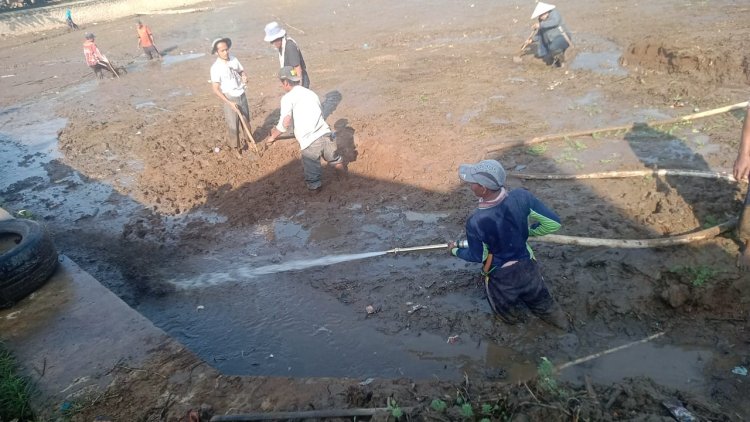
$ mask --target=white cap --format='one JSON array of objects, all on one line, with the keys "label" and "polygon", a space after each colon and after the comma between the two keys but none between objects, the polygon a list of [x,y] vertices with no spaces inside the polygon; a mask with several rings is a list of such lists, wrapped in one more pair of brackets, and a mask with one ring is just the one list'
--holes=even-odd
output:
[{"label": "white cap", "polygon": [[265,27],[265,36],[264,40],[267,42],[271,42],[277,39],[281,38],[285,36],[286,32],[277,22],[269,22]]},{"label": "white cap", "polygon": [[549,4],[542,2],[538,2],[532,14],[531,19],[537,18],[538,17],[543,14],[555,9],[556,5]]}]

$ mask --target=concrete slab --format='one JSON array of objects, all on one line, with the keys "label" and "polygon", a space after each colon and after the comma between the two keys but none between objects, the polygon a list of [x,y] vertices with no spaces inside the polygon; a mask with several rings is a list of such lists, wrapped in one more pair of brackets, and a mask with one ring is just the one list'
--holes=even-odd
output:
[{"label": "concrete slab", "polygon": [[117,365],[139,366],[147,357],[150,350],[174,341],[65,256],[61,255],[58,270],[43,287],[11,308],[0,311],[0,336],[39,388],[43,407],[54,406],[69,398],[92,391],[106,388],[112,380],[111,372]]}]

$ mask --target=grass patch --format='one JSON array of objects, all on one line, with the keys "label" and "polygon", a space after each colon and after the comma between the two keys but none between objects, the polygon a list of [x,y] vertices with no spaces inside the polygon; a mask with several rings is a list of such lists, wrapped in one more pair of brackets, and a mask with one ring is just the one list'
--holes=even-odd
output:
[{"label": "grass patch", "polygon": [[716,217],[712,215],[707,215],[704,220],[703,228],[710,228],[719,225],[720,223]]},{"label": "grass patch", "polygon": [[526,152],[531,155],[538,156],[543,155],[547,150],[547,145],[545,144],[536,144],[538,145],[533,145],[527,148]]},{"label": "grass patch", "polygon": [[693,287],[700,287],[712,280],[715,276],[719,274],[719,271],[713,268],[703,265],[696,266],[686,266],[674,268],[670,271],[688,280]]},{"label": "grass patch", "polygon": [[546,357],[542,357],[537,369],[538,385],[540,389],[548,393],[554,397],[563,399],[567,397],[568,393],[563,387],[558,384],[556,377],[555,369],[552,363]]},{"label": "grass patch", "polygon": [[30,404],[30,398],[33,392],[33,388],[29,379],[18,374],[18,367],[15,359],[2,342],[0,342],[0,420],[9,421],[16,419],[20,421],[24,421],[33,420],[34,416]]}]

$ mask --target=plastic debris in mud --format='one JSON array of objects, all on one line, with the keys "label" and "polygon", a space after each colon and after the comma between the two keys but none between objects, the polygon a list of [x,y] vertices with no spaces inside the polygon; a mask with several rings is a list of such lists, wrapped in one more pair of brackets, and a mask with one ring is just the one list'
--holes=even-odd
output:
[{"label": "plastic debris in mud", "polygon": [[678,401],[665,401],[661,403],[678,422],[698,422],[698,419],[693,415]]},{"label": "plastic debris in mud", "polygon": [[425,307],[423,305],[415,304],[417,305],[413,305],[411,309],[407,311],[407,314],[412,314],[421,309]]},{"label": "plastic debris in mud", "polygon": [[736,366],[738,367],[733,368],[731,372],[734,374],[740,375],[743,376],[747,376],[748,372],[748,370],[746,367],[740,366]]},{"label": "plastic debris in mud", "polygon": [[358,384],[362,386],[363,386],[371,384],[375,379],[376,378],[368,378]]},{"label": "plastic debris in mud", "polygon": [[449,344],[454,344],[458,342],[460,338],[460,336],[458,335],[453,335],[448,337],[447,342]]}]

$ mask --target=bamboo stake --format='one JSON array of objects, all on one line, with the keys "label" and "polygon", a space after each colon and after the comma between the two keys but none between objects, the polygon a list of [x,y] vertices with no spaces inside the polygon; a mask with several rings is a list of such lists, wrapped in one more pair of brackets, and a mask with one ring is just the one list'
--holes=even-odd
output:
[{"label": "bamboo stake", "polygon": [[[210,420],[212,422],[233,421],[238,422],[272,420],[302,419],[323,418],[341,418],[362,416],[366,417],[389,411],[389,408],[354,408],[352,409],[341,409],[319,410],[306,411],[255,413],[217,416],[213,416]],[[405,413],[409,413],[413,408],[401,408]]]},{"label": "bamboo stake", "polygon": [[235,109],[236,112],[238,116],[242,126],[246,134],[253,146],[256,153],[260,158],[262,155],[259,150],[257,144],[250,131],[245,121],[244,117],[238,109]]},{"label": "bamboo stake", "polygon": [[[674,236],[651,239],[617,239],[595,238],[548,234],[542,237],[534,237],[529,240],[549,243],[596,247],[600,246],[622,248],[648,248],[672,246],[686,244],[714,237],[735,227],[737,223],[737,219],[731,219],[723,223],[697,232]],[[733,182],[737,182],[733,176],[725,173],[685,170],[654,169],[646,170],[618,171],[572,175],[556,174],[527,174],[514,172],[508,173],[511,176],[523,179],[546,180],[569,180],[636,177],[651,176],[684,176],[714,179],[722,179]]]},{"label": "bamboo stake", "polygon": [[591,173],[585,174],[541,174],[510,172],[508,175],[514,177],[527,180],[570,180],[593,179],[608,179],[651,176],[678,176],[695,177],[711,179],[721,179],[733,182],[737,182],[732,175],[724,172],[711,172],[691,170],[651,169],[645,169],[641,170],[617,171]]},{"label": "bamboo stake", "polygon": [[660,337],[664,335],[666,332],[661,332],[640,340],[629,343],[610,349],[583,357],[566,363],[556,367],[556,371],[560,371],[569,367],[577,365],[600,357],[609,354],[640,344],[648,342]]},{"label": "bamboo stake", "polygon": [[525,146],[552,140],[567,138],[572,138],[591,135],[598,133],[624,130],[628,130],[642,124],[648,127],[658,126],[677,123],[694,120],[728,112],[748,107],[748,101],[722,107],[697,113],[675,118],[642,123],[635,123],[627,125],[612,126],[605,128],[584,130],[558,134],[545,135],[528,140],[510,143],[492,147],[485,149],[486,153],[496,152],[510,147]]}]

